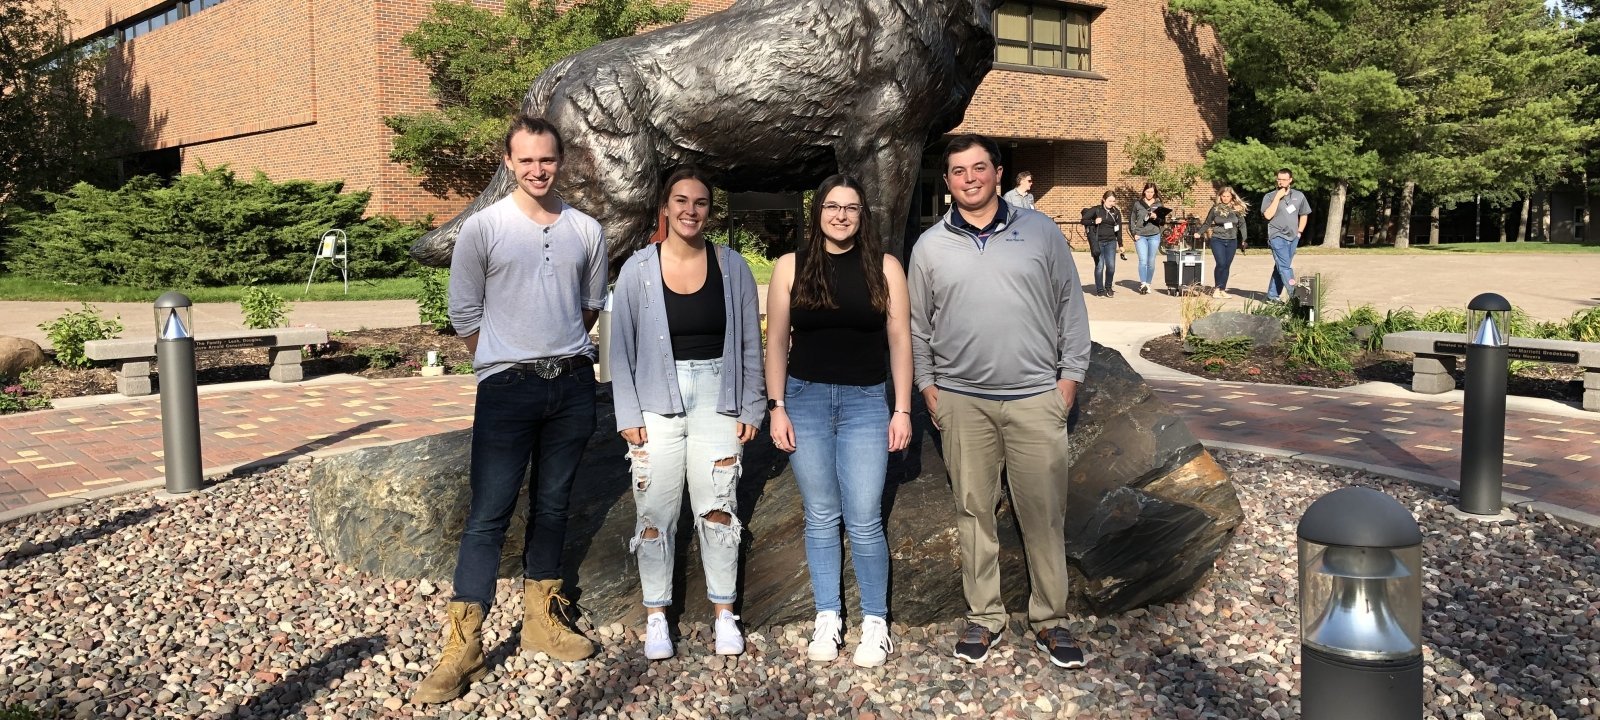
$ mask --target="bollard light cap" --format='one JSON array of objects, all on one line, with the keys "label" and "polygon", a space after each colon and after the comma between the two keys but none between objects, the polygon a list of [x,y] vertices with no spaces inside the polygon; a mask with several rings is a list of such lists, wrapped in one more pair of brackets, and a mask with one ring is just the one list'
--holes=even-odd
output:
[{"label": "bollard light cap", "polygon": [[1301,539],[1322,545],[1375,548],[1398,548],[1416,546],[1422,542],[1420,527],[1411,513],[1389,495],[1369,488],[1349,487],[1331,492],[1312,503],[1301,518],[1297,531]]},{"label": "bollard light cap", "polygon": [[1507,299],[1496,293],[1482,293],[1473,298],[1467,305],[1469,310],[1482,311],[1508,312],[1512,310],[1512,306]]},{"label": "bollard light cap", "polygon": [[175,291],[170,291],[160,296],[154,303],[154,308],[170,308],[191,307],[193,304],[189,297],[182,293]]}]

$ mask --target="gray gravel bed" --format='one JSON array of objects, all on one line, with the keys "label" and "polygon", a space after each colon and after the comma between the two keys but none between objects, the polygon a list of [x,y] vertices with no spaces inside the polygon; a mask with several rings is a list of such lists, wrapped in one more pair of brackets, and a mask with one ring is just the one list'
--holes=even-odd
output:
[{"label": "gray gravel bed", "polygon": [[515,653],[519,600],[505,581],[486,628],[494,669],[465,699],[434,708],[414,708],[403,701],[430,667],[449,587],[426,582],[379,580],[336,565],[309,540],[306,465],[286,466],[223,482],[196,499],[164,505],[148,493],[107,499],[0,526],[0,707],[13,702],[68,718],[495,718],[822,717],[897,718],[993,716],[1037,718],[1289,718],[1299,716],[1294,528],[1301,513],[1316,496],[1355,483],[1389,492],[1417,514],[1425,530],[1426,704],[1431,718],[1600,718],[1600,588],[1600,532],[1541,515],[1503,526],[1468,523],[1447,514],[1451,499],[1437,491],[1363,473],[1226,451],[1218,457],[1234,474],[1247,516],[1232,547],[1204,588],[1185,600],[1113,617],[1080,617],[1071,626],[1088,647],[1088,667],[1074,673],[1053,668],[1015,631],[982,667],[961,664],[950,655],[956,623],[894,629],[899,650],[885,667],[863,671],[850,664],[847,651],[832,665],[806,662],[807,625],[750,629],[748,654],[733,660],[712,656],[707,624],[684,622],[677,659],[650,664],[641,657],[639,629],[614,625],[590,630],[604,648],[597,659],[565,666]]}]

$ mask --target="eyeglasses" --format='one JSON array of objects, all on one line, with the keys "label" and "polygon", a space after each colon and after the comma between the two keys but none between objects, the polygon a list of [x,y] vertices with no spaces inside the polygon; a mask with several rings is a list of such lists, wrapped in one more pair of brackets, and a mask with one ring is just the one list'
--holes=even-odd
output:
[{"label": "eyeglasses", "polygon": [[821,208],[824,212],[835,214],[842,213],[848,216],[859,216],[863,208],[861,204],[846,204],[842,205],[834,202],[823,203]]}]

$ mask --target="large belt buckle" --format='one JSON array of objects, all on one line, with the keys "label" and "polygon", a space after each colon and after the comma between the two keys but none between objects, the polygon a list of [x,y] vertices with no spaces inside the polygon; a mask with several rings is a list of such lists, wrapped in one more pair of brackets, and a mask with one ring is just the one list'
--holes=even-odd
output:
[{"label": "large belt buckle", "polygon": [[543,379],[550,380],[558,378],[562,373],[564,369],[564,364],[561,359],[536,359],[529,363],[533,370],[534,374]]}]

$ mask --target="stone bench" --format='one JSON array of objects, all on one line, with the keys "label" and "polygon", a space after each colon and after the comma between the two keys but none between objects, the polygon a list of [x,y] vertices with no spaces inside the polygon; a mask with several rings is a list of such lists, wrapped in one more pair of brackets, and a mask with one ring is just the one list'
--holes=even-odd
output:
[{"label": "stone bench", "polygon": [[[269,378],[279,382],[298,382],[304,378],[301,362],[301,347],[326,343],[329,335],[325,329],[310,327],[259,329],[200,334],[195,337],[196,351],[235,350],[267,347],[270,361]],[[121,362],[116,374],[118,393],[127,396],[139,396],[152,394],[150,374],[156,355],[156,340],[152,338],[96,340],[85,342],[85,355],[91,360]]]},{"label": "stone bench", "polygon": [[[1456,367],[1458,358],[1467,354],[1464,334],[1421,331],[1407,331],[1384,335],[1383,347],[1387,351],[1414,353],[1412,388],[1414,392],[1436,394],[1454,390],[1456,383],[1451,373]],[[1514,337],[1509,338],[1508,350],[1511,359],[1538,362],[1576,364],[1584,369],[1584,390],[1582,406],[1585,410],[1600,411],[1600,343]]]}]

